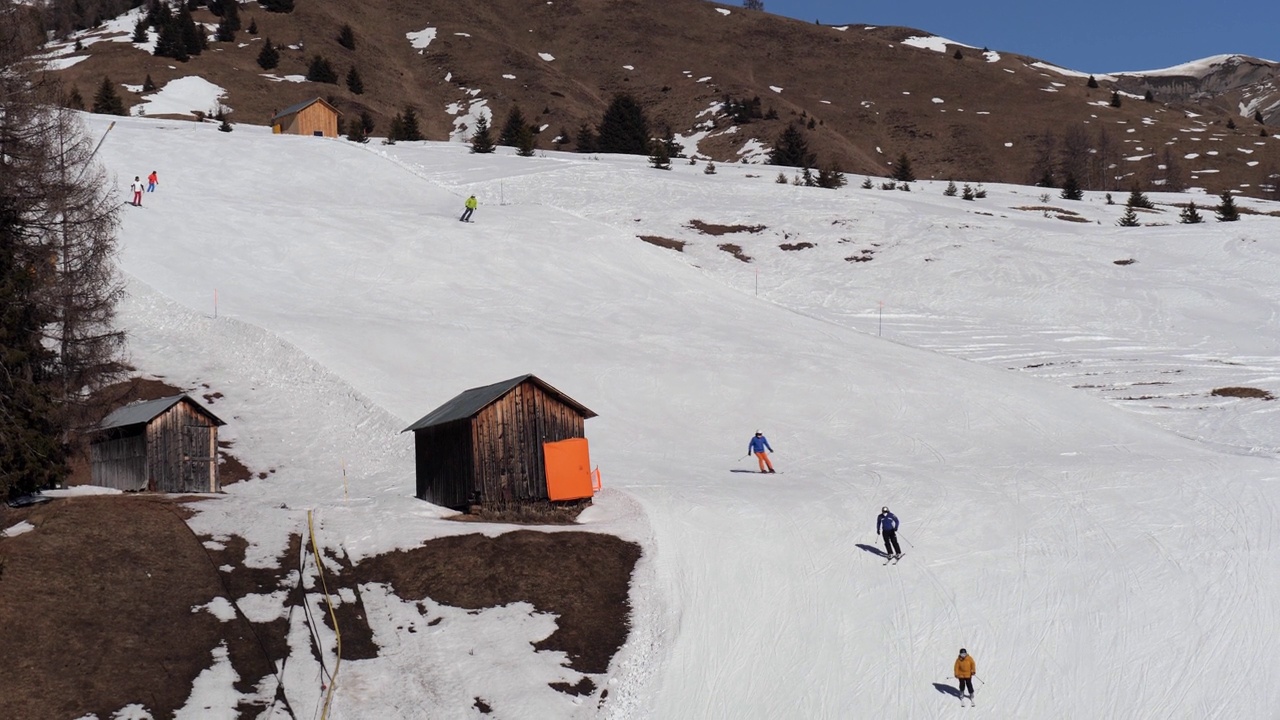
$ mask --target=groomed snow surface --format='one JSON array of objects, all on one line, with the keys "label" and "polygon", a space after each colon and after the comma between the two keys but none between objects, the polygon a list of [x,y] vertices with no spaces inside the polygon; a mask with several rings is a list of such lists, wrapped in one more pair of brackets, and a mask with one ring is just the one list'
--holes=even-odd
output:
[{"label": "groomed snow surface", "polygon": [[[189,386],[208,382],[238,457],[270,478],[234,484],[217,500],[191,504],[197,534],[248,539],[247,564],[272,566],[313,509],[321,546],[356,560],[443,535],[514,529],[443,521],[444,511],[414,498],[412,438],[398,431],[463,389],[533,372],[599,413],[586,430],[606,482],[581,529],[617,534],[645,548],[632,585],[633,630],[593,696],[571,697],[547,686],[582,679],[559,654],[532,650],[556,620],[521,603],[472,613],[371,585],[360,588],[381,657],[342,664],[330,718],[937,718],[957,713],[949,675],[959,647],[977,659],[979,713],[998,718],[1267,718],[1280,706],[1280,685],[1271,678],[1280,607],[1277,443],[1280,403],[1209,396],[1210,389],[1233,384],[1280,390],[1275,319],[1280,308],[1278,219],[1251,215],[1234,224],[1124,228],[1098,195],[1065,205],[1090,221],[1070,224],[1033,210],[1041,189],[993,185],[978,203],[942,196],[943,183],[913,183],[913,193],[802,188],[774,183],[778,169],[725,163],[714,176],[683,164],[655,172],[642,157],[474,155],[451,143],[367,144],[270,134],[267,129],[120,118],[99,155],[121,183],[155,168],[165,183],[137,209],[124,207],[120,263],[130,293],[119,310],[135,367]],[[283,681],[292,708],[317,708],[319,667],[297,612]],[[221,647],[213,651],[183,716],[237,707],[234,673]],[[906,559],[888,568],[875,552],[874,515],[886,504],[900,516]],[[745,441],[759,428],[770,438],[781,475],[746,474]],[[685,226],[691,220],[767,227],[713,238]],[[640,242],[639,233],[688,240],[684,254]],[[269,618],[284,595],[244,599],[255,616]],[[481,201],[472,225],[456,221],[465,196]],[[141,697],[119,716],[148,717]],[[734,242],[751,264],[716,247]],[[270,700],[272,677],[250,696]],[[88,117],[97,136],[113,118]]]}]

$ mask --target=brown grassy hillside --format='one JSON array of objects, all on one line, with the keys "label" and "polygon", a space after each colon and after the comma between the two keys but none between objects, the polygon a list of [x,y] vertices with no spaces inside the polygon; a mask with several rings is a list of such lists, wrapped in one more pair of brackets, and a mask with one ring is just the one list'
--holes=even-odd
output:
[{"label": "brown grassy hillside", "polygon": [[[885,174],[889,164],[905,151],[921,177],[1017,182],[1039,179],[1046,157],[1058,168],[1075,163],[1086,187],[1125,190],[1135,183],[1158,186],[1170,172],[1161,167],[1166,147],[1188,185],[1257,194],[1280,165],[1280,146],[1252,119],[1235,116],[1237,129],[1225,128],[1231,113],[1216,103],[1164,105],[1125,95],[1119,108],[1108,106],[1113,87],[1087,88],[1085,79],[1034,66],[1032,58],[950,45],[941,51],[904,44],[903,39],[928,33],[903,28],[818,25],[698,0],[629,3],[619,0],[495,0],[485,3],[301,0],[292,14],[268,14],[253,2],[240,7],[245,24],[256,19],[260,34],[218,44],[185,64],[151,56],[127,42],[96,42],[78,54],[89,58],[59,72],[88,100],[105,75],[116,83],[140,85],[148,73],[158,86],[182,76],[199,75],[226,89],[234,122],[266,124],[273,111],[304,99],[327,97],[350,118],[368,110],[376,119],[375,135],[386,131],[389,117],[408,104],[416,108],[428,139],[466,136],[469,126],[454,123],[480,100],[499,124],[516,102],[531,121],[545,127],[538,144],[547,149],[559,130],[597,122],[612,95],[627,91],[643,102],[656,130],[665,125],[686,136],[703,126],[698,151],[719,161],[737,161],[751,148],[771,144],[788,122],[814,123],[807,136],[822,161],[833,161],[851,174]],[[304,74],[313,55],[327,57],[342,78],[353,64],[362,74],[366,93],[354,96],[344,85],[270,81],[255,62],[264,37],[296,48],[284,50],[276,76]],[[760,99],[778,118],[739,126],[710,109],[725,96]],[[405,34],[435,27],[437,37],[420,53]],[[358,41],[353,51],[337,44],[341,25],[350,24]],[[202,8],[195,17],[211,26],[216,19]]]}]

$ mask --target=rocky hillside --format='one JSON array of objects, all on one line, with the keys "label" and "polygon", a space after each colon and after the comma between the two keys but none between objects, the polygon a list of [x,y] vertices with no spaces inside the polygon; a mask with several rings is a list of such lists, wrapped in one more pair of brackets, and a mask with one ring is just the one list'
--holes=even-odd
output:
[{"label": "rocky hillside", "polygon": [[[1280,143],[1266,135],[1280,128],[1274,101],[1245,88],[1252,62],[1237,63],[1234,79],[1217,72],[1179,79],[1151,75],[1098,77],[1100,87],[1089,87],[1087,76],[1018,55],[964,46],[909,28],[813,24],[699,0],[636,3],[613,0],[495,0],[483,3],[297,0],[292,13],[270,13],[254,2],[239,6],[244,26],[256,24],[256,36],[240,31],[232,42],[210,42],[208,50],[184,63],[150,55],[154,43],[129,42],[142,9],[48,47],[50,66],[89,102],[105,76],[121,90],[135,113],[185,114],[212,109],[213,97],[165,86],[178,78],[198,76],[222,91],[233,122],[267,124],[273,111],[312,97],[326,97],[351,119],[367,111],[375,120],[374,136],[386,132],[390,117],[407,106],[415,107],[427,138],[465,140],[479,115],[490,112],[499,125],[514,104],[540,128],[539,147],[550,148],[562,129],[572,135],[582,123],[596,123],[615,93],[629,92],[643,103],[656,133],[666,127],[681,136],[687,152],[724,161],[760,161],[788,123],[802,123],[820,162],[833,162],[852,175],[882,175],[905,152],[920,177],[1028,183],[1049,174],[1060,184],[1069,172],[1090,189],[1191,186],[1266,195],[1280,166]],[[725,99],[758,99],[760,116],[738,124],[723,112]],[[329,61],[339,78],[336,84],[304,81],[309,65],[317,55]],[[268,73],[255,62],[267,37],[282,48],[279,66]],[[342,80],[354,66],[363,80],[363,94],[354,94]],[[218,20],[204,7],[193,14],[212,34]],[[344,24],[353,29],[354,50],[337,41]],[[1262,108],[1268,125],[1252,120],[1254,107]],[[1142,101],[1147,87],[1155,87],[1154,102]],[[149,74],[158,92],[142,91]]]},{"label": "rocky hillside", "polygon": [[1245,119],[1254,120],[1260,115],[1265,125],[1280,126],[1280,64],[1247,56],[1235,55],[1221,55],[1165,69],[1138,73],[1118,73],[1114,79],[1117,85],[1132,92],[1144,93],[1149,89],[1164,101],[1215,106],[1229,116],[1234,113]]}]

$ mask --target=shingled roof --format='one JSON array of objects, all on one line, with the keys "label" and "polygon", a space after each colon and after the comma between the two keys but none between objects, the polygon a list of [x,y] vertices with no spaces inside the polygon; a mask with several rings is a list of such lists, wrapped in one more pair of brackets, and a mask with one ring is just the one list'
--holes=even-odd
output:
[{"label": "shingled roof", "polygon": [[595,413],[532,374],[528,374],[490,385],[466,390],[442,405],[407,428],[403,432],[419,430],[461,420],[468,420],[524,382],[530,380],[565,404],[576,410],[586,418],[596,417]]},{"label": "shingled roof", "polygon": [[309,106],[318,102],[327,106],[337,114],[341,115],[340,111],[322,98],[317,97],[313,99],[301,102],[281,110],[272,117],[272,121],[297,113]]}]

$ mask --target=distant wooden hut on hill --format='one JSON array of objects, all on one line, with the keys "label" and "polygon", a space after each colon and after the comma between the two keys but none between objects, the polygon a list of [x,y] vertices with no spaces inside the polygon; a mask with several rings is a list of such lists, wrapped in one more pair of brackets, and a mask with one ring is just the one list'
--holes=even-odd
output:
[{"label": "distant wooden hut on hill", "polygon": [[584,421],[597,414],[531,374],[493,384],[466,390],[404,430],[415,434],[417,497],[438,505],[460,509],[475,504],[494,510],[507,510],[517,506],[590,498],[599,484],[599,473],[591,471],[588,445],[584,435]]},{"label": "distant wooden hut on hill", "polygon": [[333,137],[338,137],[338,120],[340,113],[336,108],[321,98],[314,98],[288,107],[273,116],[271,120],[273,133]]},{"label": "distant wooden hut on hill", "polygon": [[112,412],[97,427],[98,437],[90,443],[91,484],[129,491],[147,491],[181,493],[220,491],[217,457],[217,428],[225,423],[186,394],[129,405]]}]

